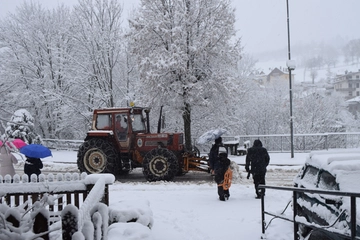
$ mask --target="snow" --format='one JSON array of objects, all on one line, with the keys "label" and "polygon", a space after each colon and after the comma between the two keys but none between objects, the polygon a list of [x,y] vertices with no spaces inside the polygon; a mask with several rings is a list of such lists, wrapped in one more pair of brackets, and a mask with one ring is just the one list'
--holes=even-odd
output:
[{"label": "snow", "polygon": [[[244,170],[245,156],[237,156],[229,155],[231,160],[239,165],[239,178],[233,181],[230,191],[230,200],[223,202],[218,200],[216,185],[210,175],[198,181],[180,181],[181,177],[177,177],[174,182],[156,182],[134,181],[127,183],[116,181],[109,187],[110,204],[109,209],[109,222],[119,221],[110,225],[108,229],[108,239],[143,240],[180,240],[187,239],[191,240],[244,239],[258,239],[262,237],[270,240],[293,239],[293,223],[279,219],[272,220],[264,235],[262,234],[261,217],[261,201],[255,198],[254,187],[251,180],[246,179]],[[278,170],[285,172],[291,170],[298,172],[310,156],[321,158],[328,156],[337,157],[341,159],[343,155],[356,154],[360,149],[352,150],[345,150],[317,151],[318,154],[298,153],[292,159],[290,153],[270,153],[270,164],[267,172]],[[287,205],[292,198],[292,192],[267,189],[265,199],[265,210],[274,213],[280,213],[286,208],[283,216],[292,219],[292,211],[291,204]],[[76,169],[76,151],[53,151],[53,156],[43,159],[44,167],[53,170]],[[344,185],[349,191],[354,188],[352,183],[359,181],[359,175],[349,175],[351,179],[342,181]],[[345,165],[348,161],[337,161],[339,169],[346,169]],[[340,171],[338,178],[348,179]],[[208,173],[187,173],[191,176]],[[266,216],[266,223],[270,223],[271,217]],[[135,171],[130,173],[142,175],[141,171]],[[105,180],[111,182],[112,177],[106,177]]]},{"label": "snow", "polygon": [[199,137],[197,141],[198,144],[204,144],[210,142],[214,142],[214,140],[226,133],[227,133],[227,130],[222,128],[217,128],[219,129],[213,129],[206,132]]},{"label": "snow", "polygon": [[[315,83],[320,82],[326,80],[329,76],[329,71],[331,71],[331,76],[334,77],[338,75],[344,75],[346,71],[351,72],[358,72],[360,68],[360,63],[355,63],[349,64],[344,62],[344,58],[340,57],[339,62],[335,67],[327,68],[329,67],[323,67],[316,70],[318,74],[315,80]],[[259,71],[263,71],[265,74],[269,74],[274,68],[279,68],[283,71],[287,69],[286,64],[287,59],[285,55],[283,60],[272,59],[265,61],[261,61],[256,63],[256,67]],[[295,75],[293,80],[295,84],[307,83],[311,83],[312,79],[310,73],[311,71],[303,66],[299,66],[291,73]]]}]

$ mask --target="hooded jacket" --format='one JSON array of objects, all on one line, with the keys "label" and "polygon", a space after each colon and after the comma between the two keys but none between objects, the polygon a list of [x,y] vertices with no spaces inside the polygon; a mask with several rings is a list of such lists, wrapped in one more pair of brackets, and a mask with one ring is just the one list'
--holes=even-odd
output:
[{"label": "hooded jacket", "polygon": [[43,164],[40,158],[33,158],[27,157],[26,161],[25,162],[24,169],[24,173],[28,175],[30,180],[31,175],[34,174],[38,175],[41,174],[41,169],[43,168]]},{"label": "hooded jacket", "polygon": [[229,167],[231,162],[230,161],[227,156],[227,153],[220,153],[219,156],[219,161],[217,167],[215,171],[215,182],[218,184],[222,183],[224,179],[224,175],[227,170]]},{"label": "hooded jacket", "polygon": [[255,140],[253,146],[247,150],[246,163],[245,167],[246,171],[257,174],[265,174],[266,172],[266,167],[268,166],[270,159],[269,155],[266,149],[267,148],[262,147],[262,143],[259,139]]},{"label": "hooded jacket", "polygon": [[15,156],[11,153],[7,151],[7,149],[3,146],[2,145],[0,152],[0,176],[1,174],[4,178],[8,173],[12,178],[15,174],[15,170],[13,164],[19,163]]},{"label": "hooded jacket", "polygon": [[215,143],[212,147],[209,154],[209,165],[210,169],[214,170],[217,169],[218,165],[219,157],[218,158],[219,152],[219,147],[222,146],[222,138],[220,137],[216,139],[215,138]]}]

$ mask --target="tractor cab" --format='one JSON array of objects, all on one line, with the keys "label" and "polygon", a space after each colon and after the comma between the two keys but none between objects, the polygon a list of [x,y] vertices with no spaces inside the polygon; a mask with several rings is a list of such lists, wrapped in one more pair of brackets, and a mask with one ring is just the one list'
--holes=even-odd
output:
[{"label": "tractor cab", "polygon": [[127,149],[133,145],[135,140],[136,133],[146,133],[147,130],[145,124],[145,120],[143,116],[143,108],[122,108],[120,109],[98,109],[94,111],[92,126],[91,130],[88,133],[87,137],[100,136],[104,136],[106,135],[110,137],[112,136],[121,148]]}]

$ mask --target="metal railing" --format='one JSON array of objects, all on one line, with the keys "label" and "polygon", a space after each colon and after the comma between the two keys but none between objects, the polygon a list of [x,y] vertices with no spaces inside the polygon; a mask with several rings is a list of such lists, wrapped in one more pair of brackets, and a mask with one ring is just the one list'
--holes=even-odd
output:
[{"label": "metal railing", "polygon": [[[308,152],[314,150],[324,150],[336,148],[356,148],[360,147],[360,132],[343,132],[341,133],[327,133],[305,134],[294,134],[294,150],[298,152]],[[250,140],[251,146],[255,139],[260,139],[262,142],[264,147],[266,147],[268,151],[285,152],[289,152],[291,149],[291,145],[290,134],[275,134],[273,135],[250,135],[228,136],[223,136],[223,141],[238,140],[241,146],[245,141]]]},{"label": "metal railing", "polygon": [[[259,188],[279,190],[286,191],[292,191],[293,195],[292,199],[293,213],[292,219],[286,217],[281,214],[272,213],[265,210],[265,199],[263,195],[261,199],[262,235],[266,233],[265,232],[266,228],[265,215],[267,215],[287,221],[293,222],[293,226],[294,240],[300,239],[298,237],[299,224],[303,224],[310,228],[328,232],[341,236],[345,238],[354,240],[356,239],[360,239],[360,236],[356,236],[356,225],[357,227],[356,218],[356,198],[360,198],[360,193],[347,192],[335,191],[330,191],[310,189],[291,187],[281,187],[273,186],[259,185]],[[298,217],[297,206],[297,193],[301,193],[311,193],[320,194],[341,196],[346,197],[350,197],[350,226],[351,236],[346,235],[338,232],[331,231],[329,228],[320,226],[315,224],[301,222],[296,220],[297,215]]]},{"label": "metal railing", "polygon": [[[308,152],[314,150],[324,150],[336,148],[360,148],[360,132],[343,132],[341,133],[327,133],[305,134],[294,134],[294,150],[298,152]],[[228,141],[239,141],[239,146],[243,146],[245,141],[250,141],[251,146],[255,139],[260,139],[268,151],[277,152],[290,152],[291,148],[290,134],[275,134],[273,135],[246,135],[226,136],[222,136],[223,142]],[[44,145],[50,148],[56,149],[77,150],[84,140],[45,139],[43,140]],[[207,152],[210,150],[212,143],[201,145],[196,144],[196,137],[192,140],[201,152]]]}]

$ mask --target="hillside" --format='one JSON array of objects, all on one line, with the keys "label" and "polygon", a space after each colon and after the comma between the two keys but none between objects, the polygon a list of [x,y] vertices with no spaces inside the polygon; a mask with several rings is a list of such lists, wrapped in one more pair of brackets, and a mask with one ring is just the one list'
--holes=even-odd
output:
[{"label": "hillside", "polygon": [[[325,67],[317,69],[316,70],[318,74],[316,78],[315,77],[315,82],[326,82],[329,75],[333,78],[337,75],[345,74],[345,71],[352,72],[356,72],[360,71],[360,63],[345,63],[341,57],[335,67],[329,68]],[[267,75],[272,69],[277,68],[283,71],[286,69],[287,71],[286,62],[286,56],[284,56],[284,60],[275,59],[271,60],[261,61],[257,62],[256,67],[258,70],[262,70]],[[312,79],[310,75],[310,70],[302,66],[299,66],[292,72],[295,76],[294,80],[295,84],[299,84],[303,82],[311,83]],[[293,60],[297,61],[295,57]]]}]

